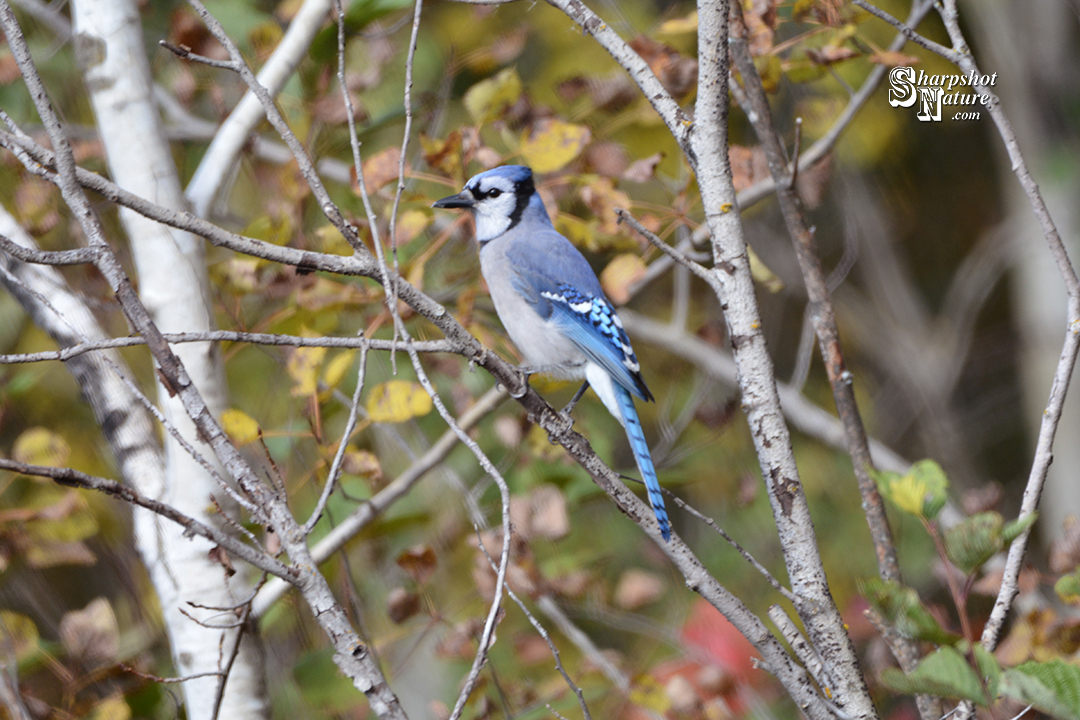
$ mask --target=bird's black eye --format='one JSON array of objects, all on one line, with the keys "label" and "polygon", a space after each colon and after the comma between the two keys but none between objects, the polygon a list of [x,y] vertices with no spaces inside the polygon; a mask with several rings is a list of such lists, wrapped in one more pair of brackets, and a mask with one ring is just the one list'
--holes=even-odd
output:
[{"label": "bird's black eye", "polygon": [[487,197],[491,198],[495,198],[499,197],[502,193],[501,189],[495,188],[491,188],[487,193]]}]

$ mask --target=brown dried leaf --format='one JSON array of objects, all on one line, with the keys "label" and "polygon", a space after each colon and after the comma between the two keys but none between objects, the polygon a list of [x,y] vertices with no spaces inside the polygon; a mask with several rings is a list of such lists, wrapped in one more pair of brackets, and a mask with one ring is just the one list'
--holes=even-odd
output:
[{"label": "brown dried leaf", "polygon": [[643,35],[640,35],[630,41],[630,45],[647,63],[668,92],[678,99],[696,87],[698,69],[697,59],[682,56],[673,48]]},{"label": "brown dried leaf", "polygon": [[420,598],[417,593],[409,592],[400,586],[391,590],[387,597],[387,613],[392,622],[400,624],[418,613],[420,609]]},{"label": "brown dried leaf", "polygon": [[663,688],[673,710],[680,715],[691,715],[699,711],[701,704],[701,699],[693,685],[684,675],[674,675],[667,682]]},{"label": "brown dried leaf", "polygon": [[[340,92],[332,91],[315,100],[311,107],[312,117],[328,125],[344,125],[348,120],[347,111],[344,100]],[[350,91],[350,98],[354,120],[361,122],[367,120],[368,114],[357,93]]]},{"label": "brown dried leaf", "polygon": [[474,657],[477,643],[483,632],[484,618],[470,618],[455,625],[445,637],[436,645],[436,651],[438,655],[445,658],[470,660]]},{"label": "brown dried leaf", "polygon": [[43,568],[70,565],[90,566],[96,564],[96,558],[89,548],[83,542],[77,541],[72,542],[49,540],[37,540],[26,550],[25,559],[28,565],[35,568]]},{"label": "brown dried leaf", "polygon": [[900,66],[909,67],[921,61],[920,58],[895,51],[883,50],[872,54],[867,58],[870,62],[890,67],[895,67]]},{"label": "brown dried leaf", "polygon": [[[985,596],[995,597],[999,593],[1004,574],[1003,568],[998,568],[988,572],[972,585],[972,591]],[[1040,573],[1031,567],[1025,567],[1021,570],[1018,580],[1019,595],[1026,595],[1036,591],[1041,583]]]},{"label": "brown dried leaf", "polygon": [[521,442],[524,436],[524,431],[519,420],[516,418],[508,415],[504,415],[497,418],[494,423],[494,430],[497,438],[508,448],[512,448],[518,446]]},{"label": "brown dried leaf", "polygon": [[370,479],[377,487],[383,483],[383,474],[380,461],[374,454],[366,450],[361,450],[351,445],[346,448],[342,464],[344,472]]},{"label": "brown dried leaf", "polygon": [[833,163],[831,154],[826,154],[821,160],[806,170],[800,170],[796,179],[796,190],[800,198],[809,209],[814,209],[820,206],[826,192],[831,175]]},{"label": "brown dried leaf", "polygon": [[655,177],[655,172],[657,167],[664,157],[664,153],[658,152],[653,155],[647,157],[633,162],[623,173],[621,178],[634,182],[647,182]]},{"label": "brown dried leaf", "polygon": [[437,566],[437,559],[433,550],[427,545],[421,544],[404,551],[396,560],[397,564],[419,584],[424,584],[430,577]]},{"label": "brown dried leaf", "polygon": [[860,54],[852,49],[841,46],[825,46],[817,49],[811,48],[806,49],[806,55],[815,63],[821,65],[828,65],[856,57]]},{"label": "brown dried leaf", "polygon": [[453,131],[444,139],[431,138],[423,134],[420,135],[420,142],[427,164],[449,174],[453,174],[456,169],[460,167],[462,150],[462,134],[458,131]]},{"label": "brown dried leaf", "polygon": [[611,179],[604,177],[597,177],[582,188],[581,193],[582,198],[593,214],[600,222],[600,232],[609,235],[613,235],[618,232],[618,220],[615,210],[619,208],[629,209],[631,204],[629,197],[621,191],[615,188]]},{"label": "brown dried leaf", "polygon": [[15,187],[15,205],[17,209],[19,218],[31,233],[42,234],[49,232],[59,223],[60,217],[57,209],[58,205],[57,190],[49,184],[32,177],[26,177]]},{"label": "brown dried leaf", "polygon": [[226,576],[231,577],[235,575],[236,571],[226,551],[220,546],[214,546],[208,553],[209,558],[221,565],[225,569]]},{"label": "brown dried leaf", "polygon": [[565,495],[558,487],[548,484],[542,484],[533,489],[529,496],[532,509],[529,526],[531,537],[540,537],[554,540],[567,536],[570,531],[567,503]]},{"label": "brown dried leaf", "polygon": [[4,52],[0,57],[0,85],[8,85],[17,80],[21,77],[21,73],[13,56],[10,52]]},{"label": "brown dried leaf", "polygon": [[592,581],[591,575],[586,570],[578,570],[551,580],[550,585],[554,591],[563,596],[573,599],[582,598]]},{"label": "brown dried leaf", "polygon": [[624,610],[635,610],[658,599],[664,592],[664,581],[656,575],[639,569],[630,569],[621,576],[615,589],[614,598],[615,605]]},{"label": "brown dried leaf", "polygon": [[1069,515],[1063,523],[1063,535],[1052,542],[1050,551],[1049,566],[1051,571],[1058,574],[1071,571],[1080,564],[1080,522],[1075,516]]},{"label": "brown dried leaf", "polygon": [[400,158],[400,148],[392,146],[376,154],[363,163],[363,175],[366,188],[369,193],[377,192],[381,187],[398,178]]},{"label": "brown dried leaf", "polygon": [[756,57],[768,53],[773,47],[777,15],[774,0],[753,0],[748,7],[744,7],[744,18],[748,33],[748,45],[751,56]]},{"label": "brown dried leaf", "polygon": [[1004,493],[1001,483],[992,481],[981,487],[973,488],[964,492],[961,498],[961,505],[965,514],[969,516],[994,510],[998,507],[1003,498]]},{"label": "brown dried leaf", "polygon": [[550,649],[542,636],[532,633],[517,636],[514,640],[514,649],[517,661],[523,665],[531,665],[549,661],[552,656]]},{"label": "brown dried leaf", "polygon": [[626,169],[629,163],[625,149],[621,144],[614,142],[598,142],[590,145],[585,149],[584,157],[590,168],[597,174],[613,178],[619,177]]},{"label": "brown dried leaf", "polygon": [[117,659],[119,648],[119,631],[117,621],[109,602],[104,598],[97,598],[81,610],[68,612],[61,621],[59,631],[61,640],[68,654],[89,665],[113,662]]},{"label": "brown dried leaf", "polygon": [[732,168],[734,189],[739,192],[751,186],[758,181],[770,177],[767,159],[763,150],[760,146],[749,148],[737,145],[731,145],[729,149],[729,160]]}]

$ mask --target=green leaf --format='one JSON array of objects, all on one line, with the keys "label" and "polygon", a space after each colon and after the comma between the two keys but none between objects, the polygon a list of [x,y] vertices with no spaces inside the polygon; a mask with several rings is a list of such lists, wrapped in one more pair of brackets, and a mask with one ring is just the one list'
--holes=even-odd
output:
[{"label": "green leaf", "polygon": [[960,638],[945,631],[921,602],[915,590],[892,581],[888,581],[877,578],[871,578],[861,583],[861,593],[884,620],[898,632],[906,637],[928,641],[941,645],[950,645]]},{"label": "green leaf", "polygon": [[1006,524],[1002,531],[1002,538],[1005,544],[1008,545],[1032,526],[1038,517],[1038,512],[1033,512],[1026,515]]},{"label": "green leaf", "polygon": [[933,520],[944,506],[947,500],[948,480],[943,470],[935,461],[927,459],[915,463],[907,474],[873,471],[872,475],[877,483],[882,494],[899,509],[927,520]]},{"label": "green leaf", "polygon": [[[975,643],[975,657],[977,666],[987,686],[991,698],[996,699],[999,695],[1000,683],[1002,676],[1002,669],[995,656],[980,643]],[[966,641],[960,644],[959,650],[966,655],[968,645]]]},{"label": "green leaf", "polygon": [[293,676],[306,702],[322,716],[344,713],[355,707],[355,689],[336,668],[333,659],[333,652],[329,647],[322,650],[312,652],[300,658],[293,668]]},{"label": "green leaf", "polygon": [[982,706],[987,706],[987,697],[975,671],[964,657],[953,647],[944,647],[922,660],[912,673],[906,675],[897,669],[888,669],[882,672],[881,681],[895,692],[906,694],[924,694],[950,698],[965,699]]},{"label": "green leaf", "polygon": [[1054,587],[1055,591],[1062,601],[1075,604],[1080,598],[1080,576],[1076,572],[1060,577]]},{"label": "green leaf", "polygon": [[984,512],[972,516],[946,531],[944,538],[945,549],[948,559],[967,575],[972,573],[1003,548],[1002,533],[1004,521],[1001,515],[995,512]]},{"label": "green leaf", "polygon": [[1063,720],[1080,720],[1080,667],[1060,660],[1054,660],[1046,662],[1028,662],[1008,670],[1002,676],[1002,692],[1024,704],[1030,704],[1040,711]]}]

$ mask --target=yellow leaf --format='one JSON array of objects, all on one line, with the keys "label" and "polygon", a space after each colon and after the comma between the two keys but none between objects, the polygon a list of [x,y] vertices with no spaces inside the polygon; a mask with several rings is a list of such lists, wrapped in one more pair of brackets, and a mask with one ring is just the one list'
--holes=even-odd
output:
[{"label": "yellow leaf", "polygon": [[247,294],[253,292],[258,287],[258,271],[260,260],[252,258],[233,258],[220,265],[224,278],[230,290],[238,294]]},{"label": "yellow leaf", "polygon": [[649,676],[644,676],[636,680],[630,692],[630,700],[637,705],[651,710],[663,716],[670,708],[671,702],[663,687],[656,680]]},{"label": "yellow leaf", "polygon": [[629,253],[617,256],[602,271],[600,277],[601,284],[607,296],[617,305],[623,305],[629,298],[629,287],[646,274],[646,266],[643,260],[636,254]]},{"label": "yellow leaf", "polygon": [[15,441],[12,452],[12,456],[16,461],[32,465],[40,465],[54,467],[59,467],[65,465],[70,454],[70,448],[62,437],[43,427],[34,427],[23,432]]},{"label": "yellow leaf", "polygon": [[21,662],[31,655],[37,652],[39,641],[39,632],[34,622],[30,617],[6,610],[0,610],[0,625],[4,630],[5,636],[17,660]]},{"label": "yellow leaf", "polygon": [[685,17],[681,18],[675,18],[664,22],[658,29],[658,34],[665,35],[683,34],[687,33],[696,32],[698,25],[698,14],[696,10]]},{"label": "yellow leaf", "polygon": [[481,125],[496,117],[519,100],[522,90],[522,84],[515,68],[509,67],[493,77],[482,81],[471,87],[465,94],[463,102],[476,125]]},{"label": "yellow leaf", "polygon": [[400,214],[395,226],[395,236],[394,241],[396,246],[403,246],[417,237],[427,226],[432,221],[432,216],[427,212],[413,208]]},{"label": "yellow leaf", "polygon": [[324,253],[340,255],[351,255],[353,250],[338,228],[328,223],[316,230],[315,235],[322,243],[322,250]]},{"label": "yellow leaf", "polygon": [[227,409],[222,414],[220,422],[224,431],[235,444],[244,445],[257,439],[259,434],[259,425],[255,420],[241,410],[233,409]]},{"label": "yellow leaf", "polygon": [[556,119],[550,118],[539,121],[534,128],[521,142],[520,150],[528,164],[538,173],[552,172],[561,169],[579,155],[591,138],[590,130],[586,126],[567,123]]},{"label": "yellow leaf", "polygon": [[782,65],[779,57],[775,55],[767,55],[754,58],[755,64],[761,77],[762,83],[766,92],[773,93],[777,90],[781,79],[783,75]]},{"label": "yellow leaf", "polygon": [[334,357],[331,361],[327,363],[323,375],[323,382],[330,388],[335,388],[339,384],[350,367],[355,357],[356,351],[350,350]]},{"label": "yellow leaf", "polygon": [[377,457],[369,451],[359,449],[352,445],[347,445],[343,460],[343,468],[346,473],[372,479],[380,483],[383,477],[381,465]]},{"label": "yellow leaf", "polygon": [[406,274],[406,279],[408,283],[419,290],[423,290],[424,286],[425,266],[425,262],[415,262],[409,268]]},{"label": "yellow leaf", "polygon": [[753,279],[762,284],[765,288],[771,292],[776,293],[782,290],[784,286],[782,279],[773,272],[748,245],[747,245],[751,271]]},{"label": "yellow leaf", "polygon": [[593,246],[594,242],[594,229],[586,222],[576,217],[565,214],[559,214],[555,220],[556,226],[560,233],[567,237],[575,246],[589,248]]},{"label": "yellow leaf", "polygon": [[365,406],[373,422],[392,423],[404,422],[414,417],[420,417],[430,412],[433,406],[431,398],[420,384],[403,380],[390,380],[374,387]]},{"label": "yellow leaf", "polygon": [[130,720],[131,716],[131,709],[121,694],[115,694],[110,696],[99,702],[95,705],[92,712],[89,717],[89,720]]},{"label": "yellow leaf", "polygon": [[900,509],[920,517],[924,516],[924,501],[928,492],[928,487],[926,483],[917,479],[912,473],[893,480],[891,484],[891,492],[893,501]]},{"label": "yellow leaf", "polygon": [[327,352],[327,347],[300,347],[293,350],[287,362],[287,371],[294,382],[294,386],[291,391],[292,396],[297,397],[314,394],[317,389],[319,370]]}]

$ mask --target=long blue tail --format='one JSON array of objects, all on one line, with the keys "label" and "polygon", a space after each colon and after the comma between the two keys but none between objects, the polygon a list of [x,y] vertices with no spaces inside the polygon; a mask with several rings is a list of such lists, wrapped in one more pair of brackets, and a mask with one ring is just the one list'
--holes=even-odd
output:
[{"label": "long blue tail", "polygon": [[649,502],[653,509],[664,540],[669,542],[671,533],[669,520],[665,507],[663,496],[633,399],[629,392],[616,382],[612,382],[633,454],[646,486]]}]

